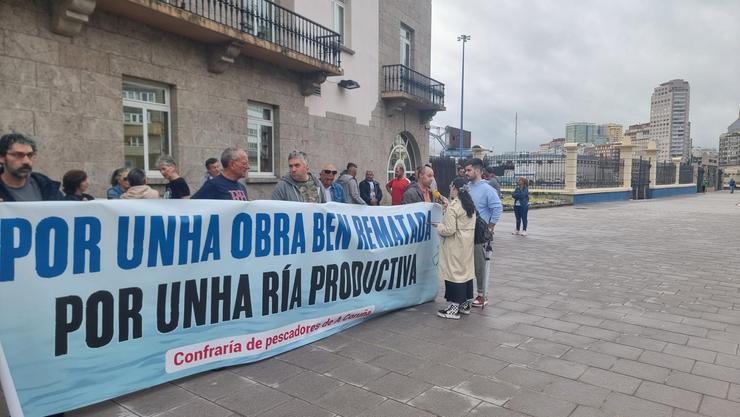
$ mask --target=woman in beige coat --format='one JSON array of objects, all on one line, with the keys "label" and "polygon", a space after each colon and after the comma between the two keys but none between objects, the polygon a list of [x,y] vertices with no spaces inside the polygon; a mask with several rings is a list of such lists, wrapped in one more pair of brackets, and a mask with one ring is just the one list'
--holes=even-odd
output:
[{"label": "woman in beige coat", "polygon": [[462,178],[456,178],[450,186],[450,201],[443,200],[445,207],[442,222],[435,226],[441,238],[440,253],[438,268],[440,275],[445,281],[445,299],[451,304],[446,308],[437,312],[439,317],[451,319],[459,319],[461,314],[470,314],[471,302],[473,298],[473,280],[475,276],[473,253],[474,253],[474,238],[476,218],[475,207],[470,195],[464,187],[466,181]]}]

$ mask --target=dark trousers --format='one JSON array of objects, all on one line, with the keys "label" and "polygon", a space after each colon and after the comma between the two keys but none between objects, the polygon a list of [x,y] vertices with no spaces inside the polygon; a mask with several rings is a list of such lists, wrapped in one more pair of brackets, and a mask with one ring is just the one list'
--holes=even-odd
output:
[{"label": "dark trousers", "polygon": [[528,230],[527,229],[527,223],[528,207],[522,206],[514,206],[514,211],[516,219],[516,230],[519,231],[522,225],[524,231]]}]

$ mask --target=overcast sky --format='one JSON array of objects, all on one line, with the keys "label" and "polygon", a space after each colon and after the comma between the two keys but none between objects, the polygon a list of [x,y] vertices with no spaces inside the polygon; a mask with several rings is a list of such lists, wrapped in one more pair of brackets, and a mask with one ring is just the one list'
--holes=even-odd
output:
[{"label": "overcast sky", "polygon": [[433,0],[432,57],[432,77],[445,84],[447,111],[438,113],[431,124],[460,126],[460,80],[461,44],[456,37],[463,32],[473,38],[466,44],[464,128],[472,131],[473,143],[493,148],[497,153],[514,149],[514,112],[519,120],[518,149],[536,149],[537,145],[565,135],[565,124],[571,121],[582,121],[628,125],[648,122],[652,89],[663,82],[680,77],[690,83],[690,120],[694,146],[718,148],[719,137],[738,116],[740,109],[740,0]]}]

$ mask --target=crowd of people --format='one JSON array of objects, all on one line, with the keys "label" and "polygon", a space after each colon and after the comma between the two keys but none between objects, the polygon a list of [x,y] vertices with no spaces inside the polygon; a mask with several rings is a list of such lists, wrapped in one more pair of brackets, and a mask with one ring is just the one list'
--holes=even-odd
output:
[{"label": "crowd of people", "polygon": [[[367,170],[362,181],[357,181],[358,165],[350,161],[340,174],[332,163],[322,164],[317,178],[311,171],[307,154],[301,151],[293,151],[288,156],[288,173],[278,180],[272,194],[272,200],[314,203],[334,202],[374,206],[381,205],[385,189],[393,205],[427,202],[437,202],[443,206],[443,220],[435,226],[441,238],[439,269],[441,277],[445,280],[445,297],[450,304],[437,314],[442,318],[459,319],[461,314],[469,314],[472,307],[483,307],[489,303],[486,285],[490,260],[492,256],[492,240],[479,242],[476,238],[478,222],[492,235],[502,213],[501,186],[490,167],[485,167],[482,159],[474,158],[464,162],[450,186],[449,200],[439,193],[431,164],[420,166],[409,180],[402,164],[395,166],[394,177],[382,187],[375,179],[373,171]],[[174,158],[165,154],[156,161],[156,167],[167,181],[163,195],[148,185],[146,173],[138,168],[118,168],[112,174],[106,194],[108,199],[185,199],[250,200],[247,188],[240,180],[246,177],[250,167],[247,151],[238,147],[229,147],[222,152],[220,160],[211,157],[205,161],[205,174],[198,190],[192,195],[186,180],[180,175]],[[33,162],[37,152],[37,145],[33,138],[19,132],[0,136],[0,201],[37,201],[60,200],[87,201],[95,199],[87,191],[89,187],[87,175],[83,170],[71,170],[64,175],[61,184],[33,170]],[[526,178],[520,178],[513,194],[516,225],[515,235],[526,236],[529,195]]]}]

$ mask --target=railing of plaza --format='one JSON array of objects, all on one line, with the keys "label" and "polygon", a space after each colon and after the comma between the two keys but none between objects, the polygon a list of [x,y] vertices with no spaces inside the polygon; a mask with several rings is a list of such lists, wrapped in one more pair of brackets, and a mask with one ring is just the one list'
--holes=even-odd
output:
[{"label": "railing of plaza", "polygon": [[666,185],[675,183],[676,169],[676,165],[672,162],[657,162],[656,169],[656,185]]},{"label": "railing of plaza", "polygon": [[341,39],[339,34],[315,22],[267,0],[158,0],[159,2],[170,4],[194,14],[217,22],[276,44],[299,53],[332,65],[339,67],[341,63],[340,58]]},{"label": "railing of plaza", "polygon": [[622,172],[623,168],[623,161],[620,159],[618,151],[610,155],[600,155],[596,156],[584,155],[578,155],[577,164],[577,189],[594,188],[606,188],[621,187],[623,184]]},{"label": "railing of plaza", "polygon": [[651,160],[640,157],[632,159],[632,169],[631,178],[632,194],[631,198],[635,200],[645,199],[648,198],[648,193],[650,182],[650,176]]},{"label": "railing of plaza", "polygon": [[383,80],[384,78],[383,92],[389,92],[398,91],[406,93],[410,95],[433,103],[439,106],[444,106],[444,84],[443,84],[404,65],[397,64],[383,66]]},{"label": "railing of plaza", "polygon": [[524,177],[528,179],[529,187],[535,189],[551,189],[556,190],[563,189],[565,185],[565,154],[545,154],[522,152],[523,153],[487,156],[483,159],[486,166],[492,166],[503,188],[515,188],[518,177]]},{"label": "railing of plaza", "polygon": [[689,184],[694,183],[694,177],[693,166],[689,163],[681,162],[679,169],[679,184]]}]

